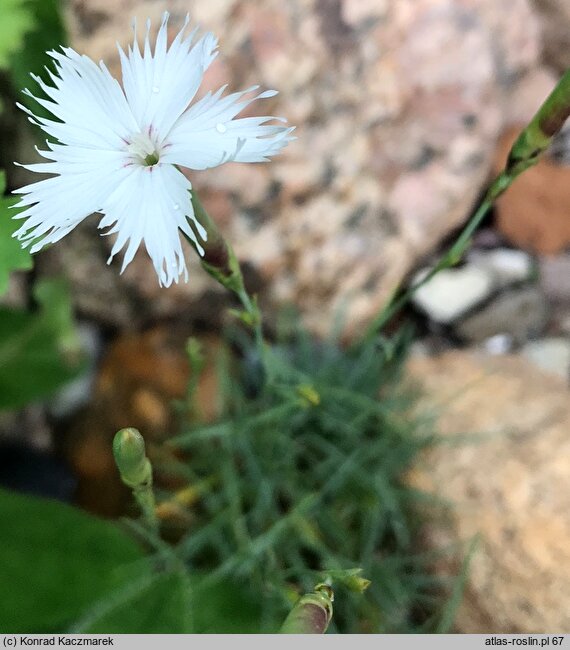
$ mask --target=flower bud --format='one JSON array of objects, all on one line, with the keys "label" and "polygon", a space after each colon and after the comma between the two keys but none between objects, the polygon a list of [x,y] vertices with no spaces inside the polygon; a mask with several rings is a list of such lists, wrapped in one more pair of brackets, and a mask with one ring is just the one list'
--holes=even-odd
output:
[{"label": "flower bud", "polygon": [[131,488],[136,488],[144,486],[152,482],[152,469],[149,461],[146,457],[144,439],[137,429],[133,428],[126,428],[117,432],[113,441],[113,454],[123,482]]},{"label": "flower bud", "polygon": [[318,406],[321,401],[320,395],[314,387],[308,384],[301,384],[297,386],[297,391],[298,395],[302,398],[304,405],[309,406]]},{"label": "flower bud", "polygon": [[[194,190],[191,197],[196,219],[205,230],[207,237],[201,243],[204,251],[201,257],[201,264],[205,271],[226,288],[239,294],[244,289],[243,278],[238,260],[229,242],[225,240],[214,222],[210,217],[200,201]],[[190,243],[195,245],[189,238]]]}]

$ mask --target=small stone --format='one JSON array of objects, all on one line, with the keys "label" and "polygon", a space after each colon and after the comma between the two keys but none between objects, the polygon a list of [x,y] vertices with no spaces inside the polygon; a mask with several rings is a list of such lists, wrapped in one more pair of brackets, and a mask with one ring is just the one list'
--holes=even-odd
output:
[{"label": "small stone", "polygon": [[412,343],[409,350],[409,354],[410,358],[415,357],[425,357],[430,356],[430,347],[426,342],[421,340],[417,340]]},{"label": "small stone", "polygon": [[462,338],[472,342],[481,342],[498,334],[508,334],[519,344],[540,334],[546,325],[547,319],[547,303],[541,291],[535,287],[527,287],[510,290],[499,295],[476,313],[466,318],[455,326],[455,330]]},{"label": "small stone", "polygon": [[560,255],[542,256],[539,259],[539,272],[541,285],[546,296],[550,299],[556,301],[570,301],[570,254],[565,253]]},{"label": "small stone", "polygon": [[[443,324],[451,323],[490,296],[494,287],[494,282],[491,274],[485,269],[472,266],[466,266],[458,269],[444,269],[416,292],[413,298],[413,303],[423,311],[434,321]],[[429,270],[425,269],[416,275],[411,284],[418,282]]]},{"label": "small stone", "polygon": [[474,251],[468,255],[468,262],[474,266],[488,270],[494,276],[498,286],[503,287],[528,280],[532,274],[533,266],[532,259],[530,255],[524,251],[520,250],[504,248],[498,248],[490,251]]},{"label": "small stone", "polygon": [[500,234],[496,230],[495,228],[489,227],[478,229],[473,235],[472,240],[472,247],[475,249],[491,249],[499,247],[503,245],[504,241]]},{"label": "small stone", "polygon": [[541,340],[528,342],[521,350],[521,354],[538,367],[546,371],[568,379],[570,371],[570,339],[561,338],[546,338]]},{"label": "small stone", "polygon": [[488,354],[493,356],[506,354],[506,353],[510,352],[513,347],[513,337],[508,334],[497,334],[487,339],[482,343],[482,347]]}]

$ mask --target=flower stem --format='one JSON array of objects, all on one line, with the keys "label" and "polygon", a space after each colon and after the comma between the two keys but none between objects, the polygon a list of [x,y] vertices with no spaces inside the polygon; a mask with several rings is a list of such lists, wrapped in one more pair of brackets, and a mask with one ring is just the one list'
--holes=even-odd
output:
[{"label": "flower stem", "polygon": [[325,584],[320,584],[315,587],[312,593],[306,594],[299,599],[288,615],[279,631],[282,634],[325,634],[333,614],[333,608],[332,604],[334,597],[331,587]]},{"label": "flower stem", "polygon": [[[241,320],[251,328],[262,364],[264,363],[265,351],[262,327],[262,316],[255,299],[250,296],[246,289],[239,262],[231,245],[222,235],[198,198],[197,193],[192,191],[192,202],[196,218],[206,231],[208,237],[201,243],[204,251],[200,259],[202,268],[225,288],[233,292],[239,299],[244,309],[243,313],[237,313]],[[187,238],[190,243],[196,248],[196,244]]]},{"label": "flower stem", "polygon": [[140,508],[148,528],[154,532],[158,532],[159,523],[156,514],[156,505],[154,493],[152,487],[152,483],[133,488],[133,495]]},{"label": "flower stem", "polygon": [[460,260],[468,246],[472,235],[492,205],[492,201],[486,197],[458,238],[451,247],[438,261],[425,276],[411,286],[402,294],[393,298],[371,323],[365,335],[366,340],[374,337],[409,301],[420,287],[427,283],[442,270],[456,265]]},{"label": "flower stem", "polygon": [[248,317],[247,320],[253,330],[255,341],[262,362],[264,358],[264,348],[265,350],[262,328],[262,316],[255,300],[251,299],[244,286],[242,289],[236,292]]}]

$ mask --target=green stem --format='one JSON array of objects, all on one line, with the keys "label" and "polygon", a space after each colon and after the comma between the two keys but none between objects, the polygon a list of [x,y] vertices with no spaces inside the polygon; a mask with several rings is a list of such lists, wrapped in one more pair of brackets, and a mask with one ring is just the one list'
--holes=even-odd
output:
[{"label": "green stem", "polygon": [[[215,223],[208,214],[195,191],[191,194],[195,216],[206,232],[207,236],[201,243],[203,250],[200,259],[203,269],[225,288],[233,292],[239,299],[245,311],[240,315],[241,319],[251,328],[260,357],[265,367],[265,350],[262,327],[262,316],[256,302],[249,294],[246,289],[240,265],[231,245],[222,235]],[[187,240],[198,250],[196,243],[186,236]]]},{"label": "green stem", "polygon": [[146,524],[148,528],[155,532],[158,532],[159,524],[156,514],[156,503],[152,483],[133,488],[133,495],[140,507]]},{"label": "green stem", "polygon": [[370,340],[407,304],[416,292],[442,270],[453,267],[460,262],[471,241],[472,236],[497,199],[524,170],[516,172],[503,171],[495,180],[489,188],[483,200],[457,239],[423,278],[412,285],[402,295],[393,297],[386,307],[381,311],[368,328],[365,335],[365,340]]},{"label": "green stem", "polygon": [[492,206],[493,201],[487,196],[481,204],[465,228],[449,250],[445,253],[423,278],[412,285],[402,294],[391,300],[385,308],[381,311],[368,328],[365,337],[366,341],[372,338],[406,305],[416,292],[442,270],[456,265],[469,245],[472,235]]},{"label": "green stem", "polygon": [[333,609],[332,602],[334,598],[332,589],[327,584],[320,584],[315,587],[314,591],[301,597],[288,615],[279,631],[282,634],[325,634],[333,614]]},{"label": "green stem", "polygon": [[262,320],[261,313],[256,305],[243,286],[240,291],[235,291],[243,306],[245,311],[248,315],[254,335],[255,342],[262,362],[264,362],[265,348],[262,327]]}]

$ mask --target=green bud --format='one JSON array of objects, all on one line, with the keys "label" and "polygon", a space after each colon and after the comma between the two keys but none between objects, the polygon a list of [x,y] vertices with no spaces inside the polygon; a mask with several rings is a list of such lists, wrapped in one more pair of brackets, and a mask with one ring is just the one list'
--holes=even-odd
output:
[{"label": "green bud", "polygon": [[359,593],[363,593],[368,588],[372,581],[362,577],[362,568],[352,568],[354,569],[338,570],[332,570],[325,573],[327,580],[340,583],[350,590]]},{"label": "green bud", "polygon": [[152,469],[149,461],[146,457],[144,439],[137,429],[133,428],[126,428],[117,432],[113,441],[113,454],[122,479],[125,484],[132,488],[136,488],[144,486],[152,482]]},{"label": "green bud", "polygon": [[[218,282],[228,289],[238,294],[244,290],[243,276],[236,256],[230,244],[223,236],[201,203],[195,191],[193,191],[191,197],[194,213],[197,220],[205,230],[207,235],[206,240],[201,242],[204,252],[200,259],[202,267]],[[190,243],[196,248],[196,244],[189,239]]]},{"label": "green bud", "polygon": [[319,406],[321,399],[319,394],[314,387],[308,384],[301,384],[296,387],[297,392],[302,399],[307,403],[307,406]]}]

